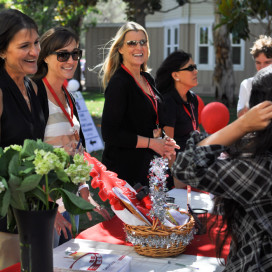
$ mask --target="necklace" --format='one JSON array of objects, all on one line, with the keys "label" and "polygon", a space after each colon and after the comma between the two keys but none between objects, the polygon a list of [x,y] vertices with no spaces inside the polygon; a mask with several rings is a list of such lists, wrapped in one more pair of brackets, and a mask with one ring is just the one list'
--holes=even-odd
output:
[{"label": "necklace", "polygon": [[46,78],[45,76],[43,79],[43,81],[47,87],[57,103],[68,120],[71,126],[75,137],[78,142],[80,138],[78,132],[74,127],[73,118],[73,104],[70,96],[65,86],[63,85],[62,84],[62,89],[63,89],[66,96],[68,98],[69,106],[71,110],[71,114],[68,113],[65,108],[61,102],[59,98],[50,84]]}]

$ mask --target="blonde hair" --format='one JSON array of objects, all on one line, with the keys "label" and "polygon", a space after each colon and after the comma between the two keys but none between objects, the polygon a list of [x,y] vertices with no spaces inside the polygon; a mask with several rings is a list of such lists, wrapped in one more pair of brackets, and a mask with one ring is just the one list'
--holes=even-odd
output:
[{"label": "blonde hair", "polygon": [[272,58],[272,38],[269,36],[264,35],[260,35],[258,39],[254,42],[253,46],[251,49],[250,53],[253,57],[254,59],[259,56],[260,53],[264,53],[264,55],[268,58]]},{"label": "blonde hair", "polygon": [[[99,75],[101,79],[103,87],[106,88],[107,85],[109,81],[118,68],[119,68],[123,61],[122,56],[119,52],[119,49],[123,46],[126,33],[130,31],[143,31],[146,37],[147,41],[148,53],[148,58],[150,54],[148,35],[145,29],[140,25],[134,22],[128,22],[122,26],[117,32],[114,38],[109,42],[111,45],[109,49],[109,51],[103,63],[102,62],[102,67],[100,70]],[[144,72],[148,71],[147,63],[143,63],[141,66],[141,71],[145,71]]]}]

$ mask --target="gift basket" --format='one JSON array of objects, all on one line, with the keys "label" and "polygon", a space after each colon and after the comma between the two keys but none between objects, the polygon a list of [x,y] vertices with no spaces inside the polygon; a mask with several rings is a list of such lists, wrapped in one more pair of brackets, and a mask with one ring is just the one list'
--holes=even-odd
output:
[{"label": "gift basket", "polygon": [[184,251],[193,238],[195,232],[194,227],[195,222],[193,216],[188,213],[180,211],[176,204],[167,202],[167,191],[166,184],[168,164],[167,160],[160,157],[156,157],[151,161],[149,173],[149,187],[137,185],[133,188],[125,181],[118,178],[116,173],[107,170],[105,166],[94,158],[86,155],[85,159],[90,163],[94,165],[90,174],[93,178],[91,183],[93,188],[100,187],[99,196],[104,201],[108,199],[114,212],[123,222],[128,241],[132,243],[137,253],[141,255],[156,257],[166,257],[178,255]]},{"label": "gift basket", "polygon": [[[153,257],[166,257],[178,255],[184,251],[193,238],[194,232],[194,220],[193,216],[185,212],[181,212],[175,204],[167,203],[166,190],[166,179],[167,177],[166,172],[168,163],[166,159],[157,157],[151,162],[151,166],[149,174],[149,197],[151,201],[151,208],[146,207],[146,209],[138,207],[138,210],[147,217],[150,225],[137,225],[139,226],[125,224],[125,229],[127,236],[127,240],[133,244],[136,252],[141,255]],[[137,215],[137,213],[131,209],[132,213]]]}]

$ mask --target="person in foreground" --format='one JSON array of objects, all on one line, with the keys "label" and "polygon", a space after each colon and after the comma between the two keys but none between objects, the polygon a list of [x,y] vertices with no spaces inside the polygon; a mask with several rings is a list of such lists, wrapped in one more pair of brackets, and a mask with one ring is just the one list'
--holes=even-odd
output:
[{"label": "person in foreground", "polygon": [[[180,147],[180,149],[176,150],[177,154],[185,149],[186,142],[190,136],[191,132],[198,129],[198,100],[196,95],[190,89],[198,85],[197,76],[197,67],[192,59],[191,54],[185,52],[181,50],[180,51],[176,51],[169,55],[163,62],[157,71],[155,80],[157,89],[163,96],[163,109],[162,120],[163,128],[166,134],[167,135],[175,140]],[[181,186],[181,182],[174,182],[176,188],[181,188],[187,185]],[[177,157],[173,156],[171,161],[169,163],[170,168]]]},{"label": "person in foreground", "polygon": [[[46,124],[43,112],[42,105],[37,87],[26,75],[35,74],[37,70],[37,61],[40,50],[39,38],[37,25],[31,18],[17,10],[9,9],[0,12],[0,146],[3,148],[13,144],[22,145],[25,139],[43,139]],[[7,217],[0,218],[0,270],[19,261],[19,246],[18,235],[12,234],[8,234],[7,225]]]},{"label": "person in foreground", "polygon": [[[231,124],[206,138],[201,133],[194,133],[187,143],[185,151],[179,154],[172,168],[173,175],[184,182],[202,190],[210,192],[216,196],[214,206],[215,212],[222,215],[223,219],[222,227],[224,223],[228,224],[225,235],[231,235],[232,240],[226,266],[224,271],[235,272],[272,271],[272,152],[272,87],[272,67],[268,66],[258,72],[253,81],[250,103],[251,109]],[[218,258],[220,254],[223,244],[217,243]]]},{"label": "person in foreground", "polygon": [[172,155],[175,155],[175,148],[178,148],[174,140],[169,137],[161,138],[160,117],[160,112],[161,96],[154,86],[154,80],[148,72],[147,63],[149,56],[149,46],[148,35],[145,29],[135,22],[128,22],[121,27],[113,40],[108,54],[101,69],[102,81],[105,91],[105,102],[102,117],[102,122],[101,126],[103,139],[105,143],[105,148],[103,153],[102,162],[109,170],[117,173],[119,178],[125,180],[132,186],[138,183],[144,185],[148,185],[148,171],[150,167],[150,162],[153,158],[155,154],[166,157],[170,160]]},{"label": "person in foreground", "polygon": [[[83,134],[81,130],[78,116],[75,105],[74,99],[66,89],[64,85],[64,80],[72,78],[77,67],[78,61],[81,57],[82,51],[78,48],[79,44],[78,38],[72,30],[62,27],[57,27],[49,30],[43,34],[40,41],[41,45],[41,50],[38,61],[38,70],[35,76],[33,77],[39,89],[44,90],[44,94],[48,97],[48,107],[46,116],[47,120],[47,124],[45,130],[44,141],[56,147],[63,147],[71,156],[78,152],[83,152],[82,145],[76,146],[81,142],[85,145]],[[58,234],[62,233],[60,244],[71,238],[71,230],[70,217],[69,213],[64,210],[64,206],[61,200],[58,201],[59,207],[59,211],[56,217],[55,227]],[[109,219],[110,217],[107,211],[99,206],[90,195],[88,184],[82,184],[79,188],[79,192],[82,198],[88,201],[96,207],[95,211],[101,214],[105,219]],[[77,228],[79,223],[79,216],[75,216]],[[55,246],[59,245],[57,235],[55,241]],[[92,220],[91,214],[87,213],[90,220]]]}]

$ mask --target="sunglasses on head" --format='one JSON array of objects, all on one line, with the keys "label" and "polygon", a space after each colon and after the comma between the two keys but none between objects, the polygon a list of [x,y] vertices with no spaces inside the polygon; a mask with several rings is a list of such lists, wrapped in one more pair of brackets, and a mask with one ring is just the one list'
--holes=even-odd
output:
[{"label": "sunglasses on head", "polygon": [[182,69],[176,70],[179,71],[186,71],[187,70],[193,72],[191,71],[197,70],[197,65],[196,64],[192,65],[192,64],[187,67]]},{"label": "sunglasses on head", "polygon": [[80,49],[76,49],[71,52],[66,52],[62,51],[58,52],[53,52],[52,54],[58,55],[57,56],[57,60],[60,62],[67,62],[71,55],[74,61],[81,59],[82,55],[82,50]]},{"label": "sunglasses on head", "polygon": [[147,40],[145,39],[143,39],[138,41],[136,40],[131,40],[126,42],[127,45],[131,47],[136,47],[139,43],[141,46],[145,46],[147,44]]}]

